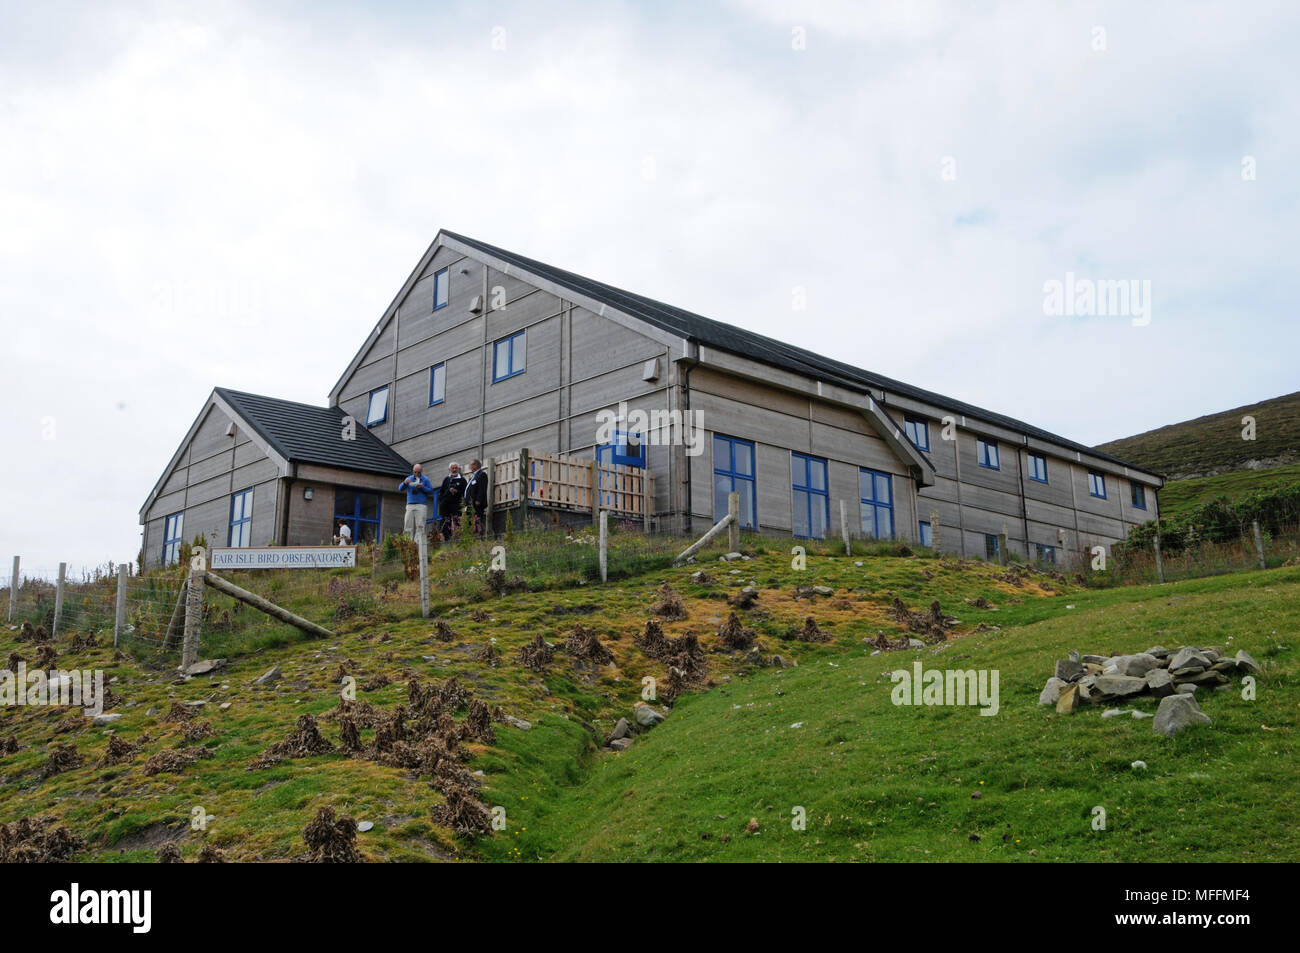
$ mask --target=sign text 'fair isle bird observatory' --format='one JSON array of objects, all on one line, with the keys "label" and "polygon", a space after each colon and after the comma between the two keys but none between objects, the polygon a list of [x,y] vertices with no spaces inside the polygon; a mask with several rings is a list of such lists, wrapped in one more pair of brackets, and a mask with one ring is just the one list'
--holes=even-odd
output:
[{"label": "sign text 'fair isle bird observatory'", "polygon": [[295,568],[336,568],[355,567],[357,547],[302,546],[298,547],[228,548],[213,549],[210,554],[210,570],[290,569]]}]

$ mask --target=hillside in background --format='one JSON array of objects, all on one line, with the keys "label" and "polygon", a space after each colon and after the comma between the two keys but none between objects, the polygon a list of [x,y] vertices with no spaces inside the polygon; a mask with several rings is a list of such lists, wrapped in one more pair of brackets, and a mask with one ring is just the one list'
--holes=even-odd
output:
[{"label": "hillside in background", "polygon": [[[1162,473],[1171,481],[1215,476],[1236,471],[1260,470],[1300,463],[1300,392],[1185,421],[1099,445],[1097,449],[1142,467]],[[1242,419],[1245,415],[1255,417],[1255,440],[1243,439]]]}]

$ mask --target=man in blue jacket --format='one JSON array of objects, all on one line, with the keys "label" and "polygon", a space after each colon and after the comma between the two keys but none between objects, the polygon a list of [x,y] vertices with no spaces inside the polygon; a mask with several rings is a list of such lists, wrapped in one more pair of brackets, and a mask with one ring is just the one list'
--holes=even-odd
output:
[{"label": "man in blue jacket", "polygon": [[404,532],[413,539],[418,539],[418,534],[425,532],[428,498],[434,492],[431,481],[422,475],[422,466],[418,463],[413,466],[413,473],[399,485],[399,491],[405,491],[407,502],[404,521]]}]

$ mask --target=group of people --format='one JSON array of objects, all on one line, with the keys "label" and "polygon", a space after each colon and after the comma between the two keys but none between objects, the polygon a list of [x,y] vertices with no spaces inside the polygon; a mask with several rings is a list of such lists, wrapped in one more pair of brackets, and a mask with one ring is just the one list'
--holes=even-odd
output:
[{"label": "group of people", "polygon": [[[461,474],[459,464],[455,462],[449,464],[447,474],[437,491],[438,512],[440,516],[440,532],[443,540],[450,540],[459,529],[463,518],[472,520],[473,532],[481,537],[485,532],[485,514],[487,506],[488,478],[478,458],[470,461],[468,479]],[[411,474],[398,487],[399,491],[405,491],[407,501],[404,524],[404,531],[413,538],[426,526],[428,501],[435,491],[429,478],[423,475],[421,465],[416,463]]]}]

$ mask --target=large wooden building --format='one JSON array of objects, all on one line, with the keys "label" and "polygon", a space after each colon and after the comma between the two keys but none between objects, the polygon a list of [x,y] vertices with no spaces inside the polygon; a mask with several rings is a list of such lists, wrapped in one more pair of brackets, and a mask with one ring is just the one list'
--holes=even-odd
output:
[{"label": "large wooden building", "polygon": [[[700,532],[725,512],[728,492],[739,492],[744,525],[761,531],[811,538],[840,534],[843,511],[853,535],[913,541],[969,556],[1005,555],[1054,562],[1124,538],[1131,526],[1155,517],[1161,476],[1028,424],[595,281],[454,233],[440,232],[329,394],[329,412],[350,417],[391,454],[391,469],[348,469],[323,451],[310,465],[331,467],[337,486],[362,485],[358,474],[394,473],[417,461],[437,482],[449,462],[498,456],[526,448],[647,466],[655,477],[654,526],[661,531]],[[163,559],[169,517],[190,508],[175,471],[187,452],[185,444],[141,513],[148,562]],[[228,500],[255,475],[278,493],[252,519],[283,528],[277,542],[314,542],[319,526],[290,522],[280,510],[290,458],[281,454],[276,473],[228,470]],[[187,441],[202,486],[214,479],[201,465],[212,439],[199,420]],[[214,484],[205,497],[209,523],[219,524]]]}]

